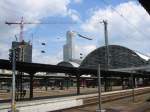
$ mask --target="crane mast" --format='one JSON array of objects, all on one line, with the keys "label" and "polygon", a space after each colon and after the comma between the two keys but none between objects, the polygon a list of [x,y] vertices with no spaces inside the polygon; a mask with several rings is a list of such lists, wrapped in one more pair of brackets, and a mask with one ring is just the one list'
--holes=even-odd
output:
[{"label": "crane mast", "polygon": [[19,41],[22,42],[23,40],[23,35],[24,23],[23,17],[21,18],[20,27],[20,34]]},{"label": "crane mast", "polygon": [[20,29],[19,42],[22,42],[23,40],[23,34],[24,24],[28,24],[29,23],[24,23],[24,21],[23,17],[22,17],[20,22],[10,22],[6,21],[5,24],[10,25],[20,25]]},{"label": "crane mast", "polygon": [[47,23],[43,22],[45,23],[41,22],[24,22],[24,18],[22,17],[20,22],[9,22],[7,21],[4,23],[10,26],[11,25],[20,25],[20,29],[19,42],[22,42],[24,40],[23,35],[24,25],[27,24],[75,24],[77,23],[67,22],[54,22],[56,21],[50,22],[45,22]]}]

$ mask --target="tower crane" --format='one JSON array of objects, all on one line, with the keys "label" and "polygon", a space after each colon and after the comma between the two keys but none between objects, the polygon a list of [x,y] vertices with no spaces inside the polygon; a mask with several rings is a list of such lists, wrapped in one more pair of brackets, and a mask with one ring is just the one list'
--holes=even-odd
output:
[{"label": "tower crane", "polygon": [[22,17],[20,22],[9,22],[7,21],[4,23],[10,26],[11,25],[19,25],[20,27],[19,41],[20,42],[24,41],[23,40],[23,33],[24,25],[27,24],[76,24],[74,23],[73,23],[69,22],[71,23],[67,22],[68,23],[62,22],[63,23],[59,22],[43,22],[45,23],[41,22],[25,22],[23,17]]},{"label": "tower crane", "polygon": [[24,22],[24,21],[23,17],[22,17],[20,22],[9,22],[7,21],[4,23],[10,26],[11,25],[19,25],[20,27],[19,41],[22,42],[23,40],[23,34],[24,24],[32,24],[28,22]]},{"label": "tower crane", "polygon": [[74,35],[76,35],[80,37],[88,40],[92,40],[93,39],[86,36],[84,36],[79,33],[75,31],[69,31]]},{"label": "tower crane", "polygon": [[87,40],[92,40],[92,39],[82,35],[78,33],[77,35],[82,38],[89,39]]}]

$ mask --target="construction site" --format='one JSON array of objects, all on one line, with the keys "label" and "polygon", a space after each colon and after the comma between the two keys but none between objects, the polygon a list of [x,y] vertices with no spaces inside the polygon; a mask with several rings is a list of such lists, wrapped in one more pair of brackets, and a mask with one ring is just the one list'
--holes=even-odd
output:
[{"label": "construction site", "polygon": [[[11,48],[9,48],[8,55],[9,59],[0,59],[0,112],[150,112],[150,57],[139,52],[122,45],[113,44],[109,44],[109,32],[108,27],[109,21],[105,20],[99,21],[103,26],[104,39],[105,41],[104,46],[100,46],[93,50],[85,56],[81,51],[79,54],[79,59],[75,58],[76,52],[76,43],[75,39],[82,39],[88,41],[89,43],[94,39],[89,36],[86,36],[79,32],[75,30],[66,30],[65,34],[65,43],[61,46],[63,54],[62,61],[59,61],[56,65],[52,64],[37,63],[33,61],[34,53],[33,41],[26,41],[24,35],[25,25],[50,24],[54,24],[47,22],[28,22],[27,23],[23,16],[19,22],[11,21],[5,21],[5,25],[12,28],[14,25],[19,26],[19,37],[15,36],[15,40],[11,42]],[[138,1],[147,12],[150,15],[150,2],[147,0],[140,0]],[[48,43],[42,42],[40,44],[45,47]],[[43,50],[39,51],[44,54],[48,51]]]}]

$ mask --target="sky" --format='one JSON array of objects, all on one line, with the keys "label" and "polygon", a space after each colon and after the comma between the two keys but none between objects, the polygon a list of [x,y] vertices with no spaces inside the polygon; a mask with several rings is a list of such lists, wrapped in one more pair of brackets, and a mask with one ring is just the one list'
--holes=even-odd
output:
[{"label": "sky", "polygon": [[[0,3],[0,59],[8,59],[8,54],[11,47],[11,42],[15,40],[15,34],[18,38],[20,30],[18,25],[13,25],[9,26],[5,24],[5,21],[13,22],[17,22],[21,20],[21,17],[23,17],[25,22],[30,22],[53,23],[51,24],[42,24],[24,25],[24,33],[23,33],[25,41],[31,41],[33,46],[33,62],[37,63],[56,64],[63,60],[63,46],[66,40],[66,33],[68,30],[72,30],[89,37],[93,39],[92,41],[87,40],[74,36],[75,44],[75,54],[74,58],[79,59],[80,57],[80,53],[82,53],[84,58],[91,52],[95,49],[104,45],[104,25],[100,22],[107,19],[108,25],[108,30],[109,44],[116,45],[121,45],[144,54],[150,55],[150,39],[149,35],[150,29],[150,17],[143,7],[139,3],[137,0],[21,0],[1,0]],[[44,46],[40,45],[44,42],[47,44]],[[41,49],[45,51],[45,53],[41,53]]]}]

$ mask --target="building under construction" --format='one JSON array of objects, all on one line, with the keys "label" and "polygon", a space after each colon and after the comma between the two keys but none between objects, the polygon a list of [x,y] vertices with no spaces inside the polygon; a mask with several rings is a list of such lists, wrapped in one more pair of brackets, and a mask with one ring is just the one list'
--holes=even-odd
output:
[{"label": "building under construction", "polygon": [[24,42],[26,41],[19,42],[13,41],[12,44],[12,49],[17,49],[18,51],[17,56],[18,54],[17,58],[18,57],[17,61],[26,62],[31,63],[32,61],[32,46],[30,42]]},{"label": "building under construction", "polygon": [[[12,46],[10,50],[10,52],[13,48],[15,51],[15,60],[18,62],[23,62],[32,63],[32,44],[30,42],[26,42],[23,40],[24,41],[16,42],[18,41],[14,41],[12,42]],[[24,73],[20,71],[18,71],[16,77],[17,81],[16,79],[16,89],[18,90],[16,90],[19,94],[16,95],[16,99],[19,100],[17,99],[22,99],[24,93],[25,95],[26,91],[24,90],[24,86],[22,85],[26,82],[25,81],[23,77]],[[12,55],[10,55],[10,58],[12,58]]]}]

